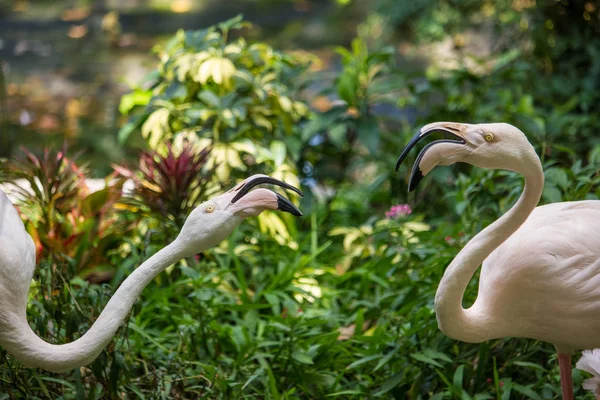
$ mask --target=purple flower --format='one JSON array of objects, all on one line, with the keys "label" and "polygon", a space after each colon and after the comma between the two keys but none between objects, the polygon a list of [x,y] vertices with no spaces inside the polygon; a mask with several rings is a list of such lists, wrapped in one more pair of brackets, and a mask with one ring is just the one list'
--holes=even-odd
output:
[{"label": "purple flower", "polygon": [[386,217],[392,219],[400,217],[408,216],[408,215],[412,214],[412,210],[408,204],[399,204],[401,205],[396,205],[391,207],[390,210],[385,213]]}]

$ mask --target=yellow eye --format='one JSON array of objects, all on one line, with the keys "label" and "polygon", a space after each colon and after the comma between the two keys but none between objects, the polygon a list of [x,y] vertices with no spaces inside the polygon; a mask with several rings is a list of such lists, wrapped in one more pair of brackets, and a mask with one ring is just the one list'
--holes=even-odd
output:
[{"label": "yellow eye", "polygon": [[207,213],[211,213],[215,211],[216,208],[214,204],[210,204],[206,206],[205,210]]},{"label": "yellow eye", "polygon": [[484,137],[484,139],[488,142],[489,142],[493,141],[494,137],[492,133],[486,133]]}]

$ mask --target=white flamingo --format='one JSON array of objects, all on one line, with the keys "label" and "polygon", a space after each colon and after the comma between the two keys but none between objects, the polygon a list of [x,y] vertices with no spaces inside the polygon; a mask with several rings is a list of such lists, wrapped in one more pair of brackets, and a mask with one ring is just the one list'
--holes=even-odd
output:
[{"label": "white flamingo", "polygon": [[[537,207],[544,185],[544,176],[540,160],[524,134],[515,127],[505,123],[473,124],[438,122],[424,126],[406,147],[398,160],[397,169],[409,151],[419,140],[436,131],[443,131],[451,134],[454,139],[435,141],[426,146],[418,156],[412,170],[409,190],[413,190],[421,179],[436,166],[465,162],[481,168],[510,170],[522,174],[525,180],[524,190],[516,204],[501,217],[470,240],[448,266],[439,285],[435,298],[435,308],[439,327],[445,334],[454,339],[473,343],[510,336],[537,339],[554,344],[558,354],[563,399],[572,400],[571,354],[574,350],[600,348],[600,200],[556,203]],[[477,300],[470,308],[464,309],[462,305],[463,294],[473,275],[482,264]]]},{"label": "white flamingo", "polygon": [[191,212],[177,238],[138,267],[120,286],[90,329],[80,338],[68,344],[50,344],[38,337],[27,323],[26,312],[29,286],[35,269],[35,250],[34,243],[26,231],[18,213],[4,193],[0,190],[0,345],[27,367],[37,367],[54,372],[62,372],[91,363],[108,343],[124,321],[145,286],[168,266],[183,258],[199,253],[222,242],[247,217],[257,216],[265,210],[280,210],[300,216],[301,212],[287,199],[272,191],[262,188],[251,191],[256,185],[264,183],[278,185],[302,195],[299,190],[283,182],[264,175],[254,175],[227,192],[200,205]]}]

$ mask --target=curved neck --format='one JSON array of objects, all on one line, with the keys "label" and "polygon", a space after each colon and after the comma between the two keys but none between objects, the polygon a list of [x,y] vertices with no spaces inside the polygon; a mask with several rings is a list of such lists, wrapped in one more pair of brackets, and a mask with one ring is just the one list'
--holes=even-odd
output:
[{"label": "curved neck", "polygon": [[110,341],[118,329],[124,322],[138,297],[151,280],[170,265],[181,259],[184,254],[183,247],[177,238],[176,240],[152,256],[133,272],[120,286],[90,329],[80,338],[68,344],[56,345],[45,342],[34,333],[28,324],[26,318],[26,309],[22,309],[9,316],[9,321],[3,324],[0,334],[0,344],[28,367],[38,367],[54,372],[62,372],[91,363]]},{"label": "curved neck", "polygon": [[490,316],[482,313],[475,307],[465,310],[462,306],[463,295],[473,275],[486,258],[518,229],[526,220],[537,205],[540,199],[544,184],[544,177],[542,167],[539,159],[536,155],[529,166],[518,172],[524,176],[525,180],[524,190],[515,205],[501,217],[474,237],[468,243],[453,260],[446,270],[436,293],[435,302],[435,308],[440,329],[447,335],[454,339],[469,342],[479,342],[489,339],[487,329],[490,325]]}]

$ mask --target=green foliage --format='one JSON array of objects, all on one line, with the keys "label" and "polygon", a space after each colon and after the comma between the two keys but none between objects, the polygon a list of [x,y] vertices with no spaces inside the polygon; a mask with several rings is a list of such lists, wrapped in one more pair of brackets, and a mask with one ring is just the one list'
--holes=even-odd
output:
[{"label": "green foliage", "polygon": [[[131,116],[120,137],[140,132],[152,150],[141,155],[139,167],[117,170],[135,181],[132,197],[120,200],[118,221],[133,228],[95,269],[107,262],[115,272],[110,289],[80,280],[71,266],[81,264],[81,253],[62,255],[63,247],[43,256],[30,296],[29,319],[40,336],[60,343],[81,336],[103,307],[117,283],[173,237],[188,211],[228,180],[262,171],[295,184],[298,166],[302,165],[309,188],[303,210],[308,217],[299,221],[267,212],[254,225],[249,220],[217,248],[179,262],[150,283],[119,334],[91,366],[61,375],[26,369],[1,350],[0,391],[13,398],[228,398],[303,399],[309,398],[506,399],[555,399],[561,396],[555,352],[550,344],[512,338],[473,344],[452,341],[438,330],[433,305],[434,295],[447,264],[476,233],[507,210],[521,193],[521,178],[510,172],[474,169],[463,165],[437,169],[424,179],[416,195],[404,199],[406,186],[392,168],[403,145],[420,125],[441,119],[471,122],[506,121],[522,128],[543,159],[546,181],[542,203],[596,198],[600,197],[600,157],[596,44],[588,38],[598,22],[560,23],[560,6],[570,16],[583,2],[457,2],[433,1],[396,2],[386,18],[402,12],[422,39],[441,38],[443,32],[459,33],[485,11],[499,32],[515,33],[513,45],[479,61],[462,53],[458,68],[429,67],[411,74],[395,69],[394,52],[374,39],[381,16],[366,22],[349,49],[338,48],[342,68],[321,93],[332,101],[330,109],[310,114],[298,97],[306,62],[259,44],[232,37],[247,25],[237,18],[199,32],[180,32],[158,50],[161,64],[149,83],[122,98],[121,111]],[[53,155],[15,168],[25,176],[36,176],[44,184],[19,208],[42,227],[49,215],[68,215],[79,204],[80,178],[72,163]],[[413,212],[383,214],[399,198],[411,205]],[[472,303],[477,293],[477,275],[465,293],[465,305]],[[585,398],[581,385],[584,375],[574,369],[576,398]],[[380,106],[392,103],[407,114],[384,115]],[[530,30],[513,30],[524,17]],[[519,36],[534,47],[521,46]],[[408,176],[404,165],[399,176]],[[114,205],[111,196],[103,204]]]},{"label": "green foliage", "polygon": [[399,76],[393,76],[394,53],[392,48],[387,47],[374,51],[368,48],[366,38],[358,37],[352,41],[350,50],[339,46],[335,51],[341,56],[342,70],[330,87],[324,89],[320,95],[340,98],[332,103],[330,108],[323,112],[314,114],[312,119],[305,127],[302,133],[302,139],[310,145],[305,147],[304,158],[317,173],[320,181],[329,184],[346,181],[352,172],[352,164],[360,165],[364,163],[378,163],[382,161],[379,156],[382,145],[380,126],[383,119],[375,114],[374,109],[377,105],[394,103],[394,94],[403,82]]},{"label": "green foliage", "polygon": [[[155,47],[160,59],[157,73],[151,76],[149,82],[122,97],[120,111],[131,116],[130,121],[121,129],[119,136],[124,142],[134,131],[139,130],[149,147],[164,156],[170,143],[179,148],[189,143],[198,149],[211,148],[204,173],[212,175],[211,185],[231,184],[254,173],[266,173],[298,187],[297,166],[301,151],[300,124],[309,114],[308,106],[300,100],[300,91],[303,85],[301,77],[309,65],[308,60],[276,51],[264,43],[249,44],[243,37],[234,37],[251,25],[239,16],[203,30],[188,32],[180,31],[163,45]],[[259,223],[260,230],[284,245],[297,246],[293,236],[294,228],[291,219],[273,215],[260,215]],[[186,214],[187,208],[178,213],[179,225]]]},{"label": "green foliage", "polygon": [[[308,107],[299,98],[299,91],[302,87],[301,76],[308,66],[307,60],[278,52],[263,43],[248,44],[243,37],[234,37],[239,31],[250,26],[240,16],[203,30],[191,32],[180,31],[165,44],[155,48],[162,62],[148,84],[123,97],[120,107],[122,113],[135,115],[120,131],[121,140],[125,140],[134,130],[139,129],[151,148],[160,148],[168,140],[184,137],[205,147],[212,147],[211,157],[218,166],[216,171],[220,180],[226,181],[233,170],[237,171],[235,178],[250,174],[247,165],[254,164],[247,158],[254,157],[254,162],[267,165],[262,172],[293,175],[300,150],[299,135],[299,124],[308,114]],[[133,112],[139,106],[143,106],[142,112]]]}]

